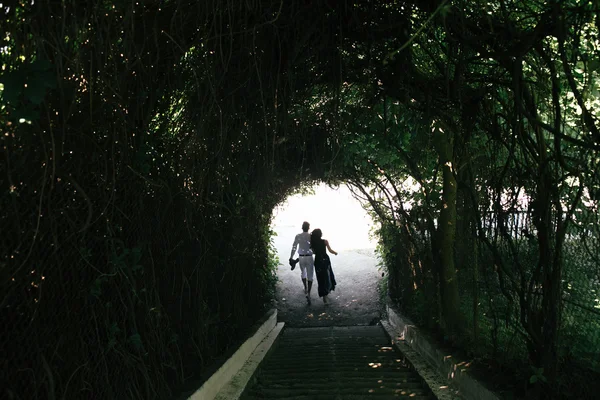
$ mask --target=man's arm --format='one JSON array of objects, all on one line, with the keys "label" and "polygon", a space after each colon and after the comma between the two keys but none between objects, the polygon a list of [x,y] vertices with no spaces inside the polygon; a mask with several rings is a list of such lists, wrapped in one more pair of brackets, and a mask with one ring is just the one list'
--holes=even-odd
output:
[{"label": "man's arm", "polygon": [[293,259],[293,257],[296,252],[297,248],[299,244],[299,235],[296,235],[293,244],[290,256],[290,259]]}]

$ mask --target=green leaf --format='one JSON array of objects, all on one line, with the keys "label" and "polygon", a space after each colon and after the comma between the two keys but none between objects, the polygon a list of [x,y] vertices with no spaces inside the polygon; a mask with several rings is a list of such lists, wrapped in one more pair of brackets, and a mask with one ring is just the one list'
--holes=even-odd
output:
[{"label": "green leaf", "polygon": [[96,297],[97,298],[99,298],[102,292],[102,290],[101,285],[109,279],[105,276],[101,276],[97,278],[96,278],[92,285],[90,289],[90,294]]},{"label": "green leaf", "polygon": [[128,339],[129,343],[138,351],[142,351],[143,349],[143,345],[142,340],[140,334],[136,333],[134,334],[132,334]]},{"label": "green leaf", "polygon": [[134,248],[133,248],[131,253],[133,257],[133,264],[138,264],[142,257],[142,250],[140,247],[136,247]]},{"label": "green leaf", "polygon": [[121,331],[116,322],[113,322],[110,329],[110,335],[113,336],[114,336],[120,333]]},{"label": "green leaf", "polygon": [[177,342],[179,338],[177,334],[175,333],[173,333],[170,338],[168,343],[170,344],[175,343]]},{"label": "green leaf", "polygon": [[81,255],[83,259],[88,260],[91,256],[91,251],[89,248],[85,247],[81,247],[79,250]]},{"label": "green leaf", "polygon": [[101,289],[99,285],[96,284],[97,280],[94,285],[91,287],[90,292],[91,295],[97,298],[100,297],[101,293]]}]

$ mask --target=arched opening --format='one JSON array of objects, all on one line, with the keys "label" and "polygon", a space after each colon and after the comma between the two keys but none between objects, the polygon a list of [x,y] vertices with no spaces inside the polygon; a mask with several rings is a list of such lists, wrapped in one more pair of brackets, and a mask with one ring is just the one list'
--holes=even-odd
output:
[{"label": "arched opening", "polygon": [[[380,313],[380,282],[381,274],[378,269],[378,260],[375,254],[376,241],[371,233],[375,223],[363,206],[345,185],[331,187],[323,183],[308,188],[305,192],[292,195],[274,209],[272,227],[275,235],[273,242],[279,261],[277,273],[278,279],[276,298],[280,319],[291,326],[366,325],[378,320]],[[330,256],[333,269],[337,283],[335,290],[328,296],[328,305],[324,304],[317,291],[318,282],[315,275],[309,303],[302,284],[300,269],[297,265],[293,271],[288,263],[295,235],[300,232],[303,221],[307,221],[311,224],[309,232],[318,228],[322,230],[324,238],[328,239],[332,248],[340,254]]]},{"label": "arched opening", "polygon": [[376,247],[376,240],[372,234],[372,229],[377,227],[365,206],[353,196],[351,191],[344,185],[330,187],[326,184],[322,183],[311,187],[304,193],[299,193],[289,196],[280,204],[274,208],[272,226],[277,235],[275,242],[279,249],[279,241],[283,234],[290,234],[297,231],[303,221],[311,221],[311,229],[320,228],[329,237],[333,240],[336,250],[361,249],[370,250]]}]

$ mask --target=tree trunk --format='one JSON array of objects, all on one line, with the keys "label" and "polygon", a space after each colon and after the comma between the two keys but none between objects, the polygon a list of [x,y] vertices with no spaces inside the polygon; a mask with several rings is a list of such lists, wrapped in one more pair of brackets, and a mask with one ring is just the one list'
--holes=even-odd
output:
[{"label": "tree trunk", "polygon": [[447,133],[436,127],[434,135],[434,143],[442,164],[443,182],[442,205],[438,227],[437,240],[439,255],[440,291],[445,330],[452,334],[458,334],[462,329],[463,318],[460,309],[460,302],[455,263],[455,243],[457,216],[456,208],[457,194],[457,184],[453,169],[453,143],[450,131]]},{"label": "tree trunk", "polygon": [[541,174],[538,195],[538,203],[541,209],[538,228],[539,252],[542,274],[542,303],[540,327],[540,335],[542,339],[540,353],[540,363],[544,370],[543,374],[552,385],[557,379],[558,361],[557,349],[560,307],[561,301],[561,276],[562,268],[561,251],[553,246],[557,227],[553,224],[552,207],[552,195],[550,187],[551,183],[549,175],[550,171],[545,168]]},{"label": "tree trunk", "polygon": [[536,336],[534,352],[530,355],[534,364],[544,369],[542,373],[546,380],[544,388],[543,398],[554,398],[556,394],[554,390],[558,373],[558,357],[557,348],[559,333],[561,302],[562,257],[562,242],[556,232],[561,226],[562,214],[551,163],[547,159],[547,149],[541,133],[537,129],[537,135],[540,157],[537,180],[537,189],[533,212],[533,221],[537,231],[539,259],[539,265],[532,278],[533,282],[540,287],[542,296],[540,308],[534,307],[530,312],[534,314],[539,312],[539,318],[534,319],[534,327]]}]

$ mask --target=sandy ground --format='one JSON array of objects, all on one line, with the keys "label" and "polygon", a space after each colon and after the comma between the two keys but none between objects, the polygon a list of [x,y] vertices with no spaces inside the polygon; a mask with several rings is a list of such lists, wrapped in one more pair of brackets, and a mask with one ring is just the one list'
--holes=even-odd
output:
[{"label": "sandy ground", "polygon": [[311,298],[313,304],[307,305],[298,265],[293,272],[288,263],[289,256],[295,235],[301,231],[298,227],[288,226],[273,226],[277,235],[274,242],[280,260],[276,298],[278,311],[278,319],[293,327],[336,326],[366,325],[375,323],[380,315],[378,288],[378,283],[381,278],[373,248],[361,249],[343,249],[343,245],[336,246],[335,238],[326,237],[328,233],[324,231],[324,238],[329,240],[331,247],[340,253],[336,256],[330,255],[333,270],[336,277],[337,285],[335,289],[328,297],[329,302],[326,306],[317,293],[317,282],[315,277]]}]

